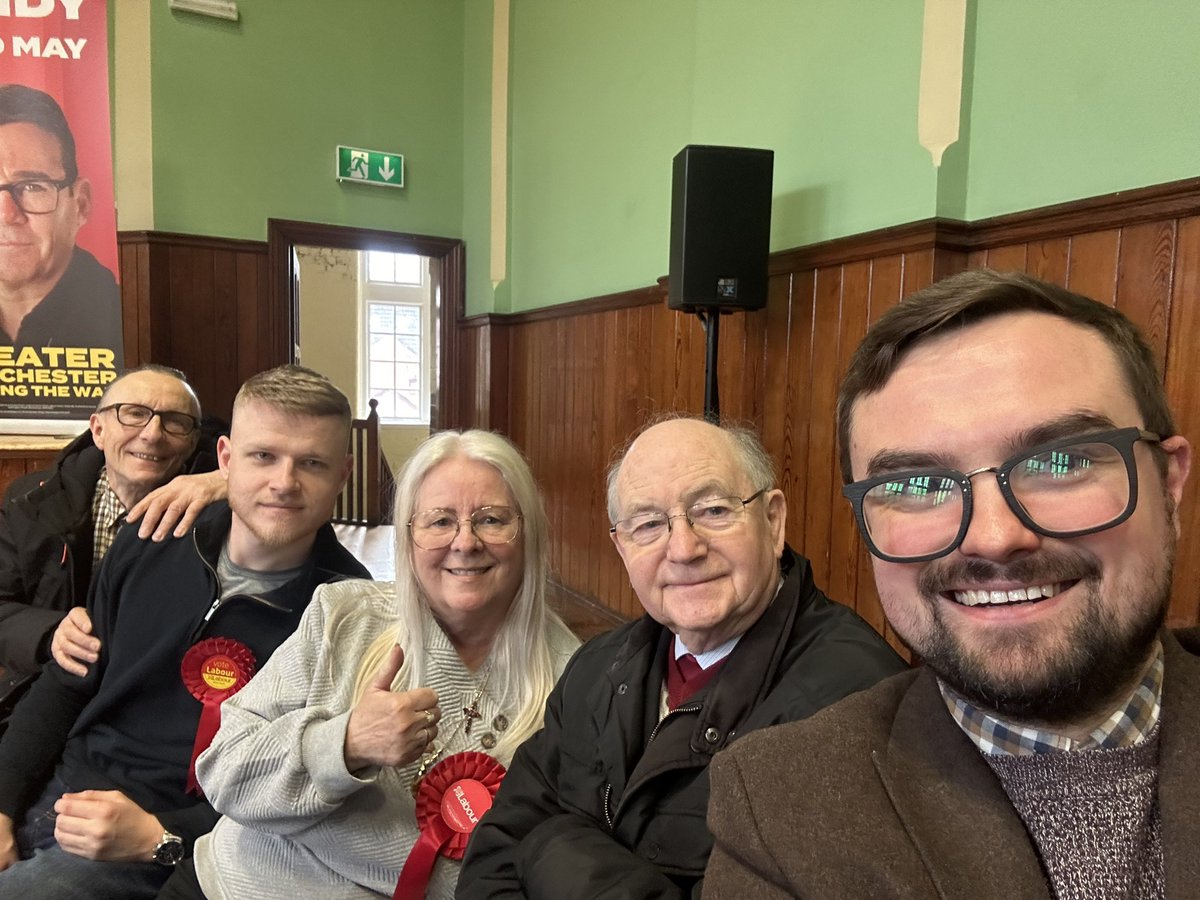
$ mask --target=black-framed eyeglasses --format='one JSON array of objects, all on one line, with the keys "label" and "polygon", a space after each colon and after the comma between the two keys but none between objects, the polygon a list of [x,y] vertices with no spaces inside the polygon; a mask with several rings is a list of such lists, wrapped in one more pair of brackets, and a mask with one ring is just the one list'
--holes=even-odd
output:
[{"label": "black-framed eyeglasses", "polygon": [[442,549],[452,544],[459,533],[462,523],[467,523],[476,537],[485,544],[500,545],[511,543],[519,536],[522,517],[515,509],[505,506],[486,506],[475,510],[466,518],[458,518],[456,511],[439,508],[421,511],[413,515],[407,524],[414,544],[421,549],[430,550]]},{"label": "black-framed eyeglasses", "polygon": [[96,409],[97,414],[113,410],[119,423],[125,426],[139,428],[145,427],[155,416],[159,417],[163,431],[174,436],[183,437],[191,435],[199,426],[199,419],[187,413],[167,410],[156,410],[141,404],[127,403],[116,403]]},{"label": "black-framed eyeglasses", "polygon": [[57,208],[61,191],[73,184],[73,180],[33,179],[0,184],[0,191],[7,191],[18,208],[25,214],[45,214],[54,212]]},{"label": "black-framed eyeglasses", "polygon": [[997,466],[983,467],[965,473],[947,468],[930,468],[889,473],[845,485],[842,493],[850,500],[861,532],[871,553],[883,560],[895,562],[922,562],[945,556],[961,545],[972,517],[972,478],[987,472],[994,473],[1002,495],[1015,516],[1028,529],[1049,538],[1073,538],[1101,531],[1125,522],[1136,507],[1138,492],[1137,467],[1133,447],[1140,441],[1158,444],[1163,438],[1135,426],[1051,441],[1017,454]]},{"label": "black-framed eyeglasses", "polygon": [[684,512],[672,515],[662,511],[653,511],[639,514],[617,521],[610,529],[610,534],[615,534],[622,542],[640,547],[650,547],[664,540],[672,530],[672,521],[683,517],[698,536],[705,538],[730,530],[743,519],[746,506],[763,495],[768,489],[762,488],[747,498],[725,497],[705,499],[691,505]]}]

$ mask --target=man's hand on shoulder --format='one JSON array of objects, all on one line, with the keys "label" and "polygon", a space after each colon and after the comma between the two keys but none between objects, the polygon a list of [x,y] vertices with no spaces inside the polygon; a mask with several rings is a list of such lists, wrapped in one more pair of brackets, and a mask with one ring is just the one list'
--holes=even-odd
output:
[{"label": "man's hand on shoulder", "polygon": [[3,871],[19,861],[19,855],[15,837],[15,829],[13,821],[9,816],[0,813],[0,871]]},{"label": "man's hand on shoulder", "polygon": [[164,833],[164,827],[155,816],[145,811],[119,791],[89,791],[64,794],[55,804],[55,839],[64,851],[87,859],[120,862],[151,862],[156,846]]},{"label": "man's hand on shoulder", "polygon": [[51,638],[51,654],[56,663],[70,674],[82,677],[87,675],[89,665],[97,661],[100,648],[100,640],[92,635],[92,624],[85,607],[73,607],[60,622]]},{"label": "man's hand on shoulder", "polygon": [[201,512],[210,504],[227,497],[227,483],[219,471],[194,475],[180,475],[150,493],[130,509],[126,516],[126,522],[136,522],[141,519],[137,534],[143,539],[150,537],[156,542],[161,542],[169,536],[180,537],[186,535]]}]

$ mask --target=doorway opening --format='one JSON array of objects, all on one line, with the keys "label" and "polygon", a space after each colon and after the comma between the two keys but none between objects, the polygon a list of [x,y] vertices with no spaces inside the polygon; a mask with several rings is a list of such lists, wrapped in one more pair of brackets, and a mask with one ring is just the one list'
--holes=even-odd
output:
[{"label": "doorway opening", "polygon": [[[350,398],[356,416],[364,417],[370,398],[378,400],[383,451],[394,470],[403,464],[409,450],[431,432],[452,426],[458,418],[454,404],[458,395],[455,328],[464,307],[465,284],[464,245],[461,240],[350,227],[272,219],[268,221],[269,290],[275,321],[282,324],[276,337],[286,358],[323,372]],[[414,265],[423,277],[413,275]]]}]

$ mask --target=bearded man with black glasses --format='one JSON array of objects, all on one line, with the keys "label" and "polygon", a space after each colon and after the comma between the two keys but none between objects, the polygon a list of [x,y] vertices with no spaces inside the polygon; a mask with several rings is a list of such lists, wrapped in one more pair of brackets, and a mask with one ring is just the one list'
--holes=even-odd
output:
[{"label": "bearded man with black glasses", "polygon": [[776,486],[772,462],[752,432],[676,417],[642,430],[608,475],[608,507],[612,539],[647,615],[585,644],[573,657],[548,700],[544,728],[519,748],[492,807],[472,836],[458,883],[458,898],[699,897],[711,842],[704,820],[708,799],[708,766],[715,753],[753,730],[802,718],[905,667],[885,641],[849,608],[828,599],[814,583],[809,562],[785,544],[786,499]]},{"label": "bearded man with black glasses", "polygon": [[[1023,275],[976,271],[951,277],[908,298],[873,325],[852,360],[837,405],[844,489],[871,554],[882,605],[891,625],[926,666],[897,676],[806,721],[748,739],[713,764],[710,821],[717,841],[707,877],[712,896],[723,896],[1179,898],[1200,894],[1200,782],[1195,777],[1200,731],[1200,633],[1164,631],[1179,524],[1177,509],[1191,463],[1191,447],[1175,429],[1152,353],[1131,323],[1117,310]],[[781,773],[780,756],[805,760]]]}]

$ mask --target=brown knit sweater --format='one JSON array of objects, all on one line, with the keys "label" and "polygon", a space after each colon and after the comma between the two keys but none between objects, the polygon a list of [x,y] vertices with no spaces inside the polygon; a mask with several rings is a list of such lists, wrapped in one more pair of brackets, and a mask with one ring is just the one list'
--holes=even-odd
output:
[{"label": "brown knit sweater", "polygon": [[1051,752],[1021,756],[985,755],[1030,834],[1042,860],[1055,896],[1063,900],[1113,900],[1117,898],[1162,898],[1164,894],[1164,871],[1160,808],[1157,799],[1159,731],[1157,724],[1145,741],[1136,746],[1116,749]]}]

